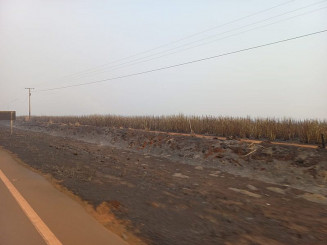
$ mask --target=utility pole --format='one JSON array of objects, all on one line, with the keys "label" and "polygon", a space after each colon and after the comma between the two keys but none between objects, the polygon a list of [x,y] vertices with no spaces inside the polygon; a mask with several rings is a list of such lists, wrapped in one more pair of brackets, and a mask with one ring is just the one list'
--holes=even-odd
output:
[{"label": "utility pole", "polygon": [[28,120],[32,119],[31,118],[31,90],[35,89],[33,88],[26,88],[24,89],[28,89],[29,97],[29,115]]}]

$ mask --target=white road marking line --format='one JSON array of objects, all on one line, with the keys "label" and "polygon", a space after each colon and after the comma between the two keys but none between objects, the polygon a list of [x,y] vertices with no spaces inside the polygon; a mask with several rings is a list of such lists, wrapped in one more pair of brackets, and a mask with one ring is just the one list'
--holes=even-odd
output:
[{"label": "white road marking line", "polygon": [[18,191],[10,181],[4,174],[0,169],[0,178],[3,182],[22,209],[26,215],[30,220],[36,229],[43,238],[48,245],[62,245],[62,244],[58,239],[52,232],[48,227],[37,214],[24,198]]}]

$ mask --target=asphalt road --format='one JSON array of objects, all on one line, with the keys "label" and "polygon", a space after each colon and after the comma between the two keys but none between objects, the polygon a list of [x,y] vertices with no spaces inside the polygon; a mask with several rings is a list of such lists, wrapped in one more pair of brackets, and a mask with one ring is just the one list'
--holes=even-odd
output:
[{"label": "asphalt road", "polygon": [[107,230],[85,211],[81,205],[70,197],[55,188],[43,177],[20,164],[18,160],[9,153],[0,148],[0,244],[3,245],[43,245],[47,244],[56,245],[77,245],[103,245],[128,245],[125,241],[115,234]]}]

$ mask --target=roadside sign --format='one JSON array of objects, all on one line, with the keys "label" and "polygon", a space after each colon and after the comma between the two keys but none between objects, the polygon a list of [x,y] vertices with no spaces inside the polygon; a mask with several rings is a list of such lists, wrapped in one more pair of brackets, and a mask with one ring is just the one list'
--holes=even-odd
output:
[{"label": "roadside sign", "polygon": [[10,122],[11,128],[11,135],[12,133],[13,125],[13,121],[16,120],[16,111],[0,111],[0,120],[10,120],[11,124]]},{"label": "roadside sign", "polygon": [[16,120],[16,111],[0,111],[0,120]]}]

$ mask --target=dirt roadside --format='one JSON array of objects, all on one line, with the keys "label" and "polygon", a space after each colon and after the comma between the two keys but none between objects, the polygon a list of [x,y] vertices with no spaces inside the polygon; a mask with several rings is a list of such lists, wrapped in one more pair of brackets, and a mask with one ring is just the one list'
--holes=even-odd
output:
[{"label": "dirt roadside", "polygon": [[[323,174],[326,157],[325,152],[311,149],[301,151],[276,148],[269,154],[269,147],[252,149],[237,142],[230,142],[224,149],[224,142],[215,142],[215,148],[211,148],[212,142],[199,143],[194,139],[185,142],[185,138],[174,137],[171,141],[163,136],[161,147],[156,142],[140,147],[144,142],[138,142],[139,136],[125,131],[116,139],[117,145],[89,143],[67,137],[55,136],[39,132],[16,129],[12,137],[6,127],[0,127],[0,145],[14,153],[32,167],[45,174],[49,174],[63,186],[100,211],[111,213],[124,225],[128,231],[143,239],[147,244],[323,244],[327,239],[327,202],[324,191],[326,187]],[[294,180],[286,179],[289,183],[273,184],[251,178],[250,175],[259,175],[269,170],[269,165],[276,165],[276,159],[300,171],[292,173]],[[230,174],[242,164],[245,169],[247,164],[258,169],[254,171],[243,170],[239,172],[250,172],[247,177]],[[197,150],[188,150],[194,154],[191,159],[184,147],[202,146]],[[80,128],[76,127],[74,131],[65,129],[64,134],[77,135]],[[290,187],[295,181],[303,182],[301,190]],[[239,161],[218,165],[227,157]],[[115,221],[105,220],[104,225],[110,229]],[[183,157],[173,154],[174,151],[184,154]],[[304,188],[315,189],[315,195]],[[172,143],[176,149],[167,150],[166,145],[171,148]],[[258,167],[260,162],[265,162],[264,166]],[[120,234],[128,240],[128,234]],[[198,150],[203,155],[196,157]],[[132,142],[134,146],[124,147]],[[97,138],[97,134],[87,140]],[[254,151],[243,159],[240,155],[244,156]],[[269,160],[268,155],[274,155]]]}]

